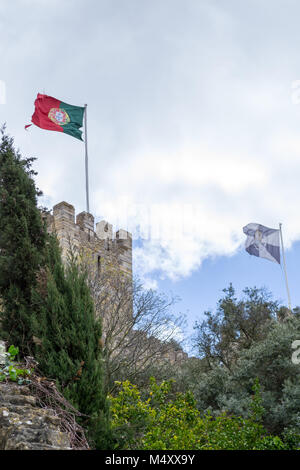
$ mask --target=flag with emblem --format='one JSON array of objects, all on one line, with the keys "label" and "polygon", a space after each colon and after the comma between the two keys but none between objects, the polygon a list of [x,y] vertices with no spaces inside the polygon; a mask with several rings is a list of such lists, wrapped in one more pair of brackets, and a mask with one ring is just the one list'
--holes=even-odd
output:
[{"label": "flag with emblem", "polygon": [[[80,129],[83,125],[83,119],[85,108],[68,104],[57,99],[44,94],[38,94],[35,103],[35,110],[31,120],[32,123],[43,129],[61,132],[65,133],[82,140],[82,132]],[[31,124],[24,127],[27,129]]]},{"label": "flag with emblem", "polygon": [[269,260],[280,264],[280,230],[276,229],[269,228],[259,224],[255,223],[250,223],[243,228],[243,232],[247,235],[245,246],[246,251],[251,255],[264,258]]}]

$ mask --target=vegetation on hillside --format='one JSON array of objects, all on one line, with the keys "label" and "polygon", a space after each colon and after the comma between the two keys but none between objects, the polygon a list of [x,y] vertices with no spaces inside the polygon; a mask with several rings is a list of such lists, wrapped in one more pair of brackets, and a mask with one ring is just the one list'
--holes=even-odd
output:
[{"label": "vegetation on hillside", "polygon": [[33,335],[31,320],[32,316],[32,293],[37,281],[36,276],[44,263],[44,251],[46,240],[46,234],[37,204],[37,198],[42,193],[36,188],[33,178],[35,173],[32,169],[33,158],[23,158],[19,152],[14,149],[13,139],[5,134],[6,129],[2,128],[0,146],[0,287],[1,309],[0,335],[3,340],[8,340],[10,344],[18,345],[21,351],[25,354],[32,355],[33,345],[32,339]]}]

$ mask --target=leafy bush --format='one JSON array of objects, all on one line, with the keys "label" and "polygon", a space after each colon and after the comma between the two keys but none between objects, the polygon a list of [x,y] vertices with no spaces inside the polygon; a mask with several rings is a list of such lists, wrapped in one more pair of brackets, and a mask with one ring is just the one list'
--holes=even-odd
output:
[{"label": "leafy bush", "polygon": [[12,345],[11,345],[7,352],[3,352],[2,356],[4,356],[5,360],[4,364],[0,364],[0,382],[9,380],[15,382],[16,382],[20,385],[24,384],[28,384],[31,382],[28,378],[31,373],[30,369],[19,368],[15,362],[15,357],[19,354],[19,349]]},{"label": "leafy bush", "polygon": [[223,413],[215,419],[209,412],[203,415],[198,411],[192,392],[172,394],[172,381],[162,382],[159,386],[152,377],[148,394],[143,398],[137,387],[128,381],[118,384],[120,391],[116,397],[110,397],[111,403],[112,427],[118,440],[120,449],[167,450],[235,450],[287,449],[287,445],[278,437],[269,435],[259,421],[263,412],[258,383],[255,386],[253,402],[249,420]]}]

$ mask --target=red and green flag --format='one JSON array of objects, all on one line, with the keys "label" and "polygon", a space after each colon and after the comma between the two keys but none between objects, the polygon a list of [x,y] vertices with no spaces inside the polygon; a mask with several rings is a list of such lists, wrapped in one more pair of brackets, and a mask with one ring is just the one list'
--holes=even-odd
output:
[{"label": "red and green flag", "polygon": [[[83,125],[83,119],[85,108],[68,104],[57,99],[44,94],[38,94],[35,103],[35,110],[31,120],[34,124],[43,129],[61,132],[65,133],[82,140],[82,132],[80,129]],[[31,124],[24,127],[28,128]]]}]

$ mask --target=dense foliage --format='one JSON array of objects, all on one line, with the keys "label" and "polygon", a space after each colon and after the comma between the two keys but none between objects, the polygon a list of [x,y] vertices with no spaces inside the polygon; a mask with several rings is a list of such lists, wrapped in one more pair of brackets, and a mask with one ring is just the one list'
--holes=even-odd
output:
[{"label": "dense foliage", "polygon": [[269,435],[260,423],[260,417],[263,411],[260,402],[259,387],[257,383],[254,389],[253,402],[250,408],[250,415],[249,419],[232,416],[228,416],[225,412],[215,418],[209,413],[201,414],[197,408],[195,400],[191,392],[172,394],[171,382],[162,382],[159,386],[153,378],[150,384],[149,393],[143,398],[136,386],[127,381],[120,384],[119,394],[115,397],[111,397],[113,428],[118,437],[121,449],[168,450],[239,450],[258,450],[271,449],[275,450],[291,448],[278,437]]},{"label": "dense foliage", "polygon": [[191,380],[190,385],[196,396],[198,408],[203,411],[211,411],[215,416],[225,411],[246,417],[251,399],[251,391],[255,378],[259,378],[264,409],[263,422],[268,431],[277,434],[293,434],[298,436],[300,443],[300,366],[293,363],[291,344],[300,337],[300,319],[297,308],[292,315],[285,315],[286,311],[268,298],[264,290],[252,289],[245,289],[246,298],[237,301],[233,288],[225,289],[225,297],[219,302],[216,314],[209,312],[206,319],[200,324],[196,324],[196,345],[201,358],[202,370],[197,380]]},{"label": "dense foliage", "polygon": [[47,248],[47,270],[39,274],[38,290],[35,294],[35,310],[39,313],[35,320],[34,327],[36,346],[36,357],[39,363],[39,368],[43,374],[50,378],[54,378],[59,388],[67,399],[82,413],[88,417],[81,419],[83,425],[88,428],[90,439],[98,449],[108,448],[110,438],[108,418],[108,407],[103,388],[103,366],[101,346],[101,322],[95,318],[93,303],[84,272],[80,271],[74,257],[70,257],[65,268],[63,264],[58,242],[55,237],[49,237],[49,242]]},{"label": "dense foliage", "polygon": [[30,354],[32,350],[32,327],[31,323],[32,313],[31,303],[32,299],[32,290],[36,284],[36,274],[43,264],[43,257],[46,235],[41,216],[37,206],[37,198],[40,194],[35,185],[33,178],[35,174],[31,167],[33,160],[32,158],[23,159],[19,153],[14,148],[13,140],[6,135],[3,128],[1,129],[0,158],[0,296],[1,300],[0,319],[0,332],[2,340],[8,340],[10,344],[17,344],[24,354]]}]

